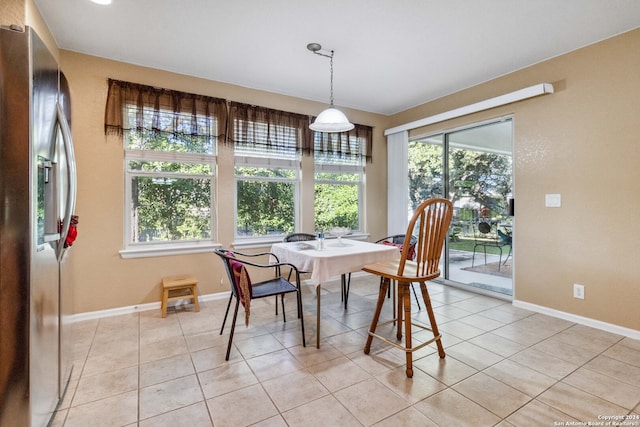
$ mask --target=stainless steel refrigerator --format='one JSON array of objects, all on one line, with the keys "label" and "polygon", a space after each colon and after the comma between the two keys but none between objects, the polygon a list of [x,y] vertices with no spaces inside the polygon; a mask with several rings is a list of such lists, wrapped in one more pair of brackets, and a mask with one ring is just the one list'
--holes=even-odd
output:
[{"label": "stainless steel refrigerator", "polygon": [[69,323],[72,313],[73,290],[70,282],[69,259],[65,242],[75,208],[76,188],[75,164],[70,131],[70,101],[67,83],[55,59],[32,29],[13,26],[0,28],[0,427],[47,426],[64,394],[72,369],[72,346]]}]

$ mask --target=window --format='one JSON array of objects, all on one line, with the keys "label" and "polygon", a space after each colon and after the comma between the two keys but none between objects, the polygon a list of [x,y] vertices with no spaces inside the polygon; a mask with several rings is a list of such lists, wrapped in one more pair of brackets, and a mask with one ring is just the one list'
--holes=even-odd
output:
[{"label": "window", "polygon": [[203,251],[216,237],[214,199],[217,141],[225,139],[227,118],[226,100],[109,79],[107,101],[105,112],[105,134],[114,134],[123,137],[125,169],[125,199],[124,250],[120,252],[124,258]]},{"label": "window", "polygon": [[[314,202],[315,226],[317,230],[326,230],[334,226],[347,227],[355,231],[362,231],[360,220],[363,208],[362,197],[363,191],[362,186],[364,173],[363,158],[360,154],[364,139],[356,135],[348,134],[317,134],[314,139],[314,151],[315,171]],[[351,149],[344,150],[344,145],[348,145]]]},{"label": "window", "polygon": [[[126,190],[125,189],[128,226],[126,232],[127,246],[142,244],[212,241],[214,234],[214,223],[213,194],[216,158],[214,154],[214,146],[206,137],[185,135],[180,133],[175,135],[144,131],[127,133],[125,138]],[[129,105],[126,109],[125,117],[130,120],[134,119],[137,109]],[[160,112],[159,121],[170,121],[174,118],[172,112]],[[144,109],[145,120],[151,120],[154,110]]]},{"label": "window", "polygon": [[233,131],[235,167],[236,213],[236,238],[256,238],[285,235],[294,231],[299,220],[300,146],[308,124],[308,117],[254,106],[232,103],[231,112]]}]

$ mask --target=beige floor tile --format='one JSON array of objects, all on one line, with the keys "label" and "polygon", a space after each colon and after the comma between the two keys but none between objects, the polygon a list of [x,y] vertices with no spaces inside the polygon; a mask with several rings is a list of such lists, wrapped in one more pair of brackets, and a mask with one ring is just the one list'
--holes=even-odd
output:
[{"label": "beige floor tile", "polygon": [[292,409],[283,413],[282,415],[286,421],[286,425],[290,427],[323,427],[328,426],[361,427],[362,424],[332,395],[328,395]]},{"label": "beige floor tile", "polygon": [[88,358],[85,363],[82,372],[82,376],[89,376],[117,370],[138,365],[139,361],[139,352],[137,346],[134,346],[134,348],[107,354],[96,355]]},{"label": "beige floor tile", "polygon": [[145,419],[193,404],[205,400],[196,376],[193,375],[184,377],[146,387],[140,389],[140,419]]},{"label": "beige floor tile", "polygon": [[358,351],[362,351],[364,347],[366,340],[367,336],[359,333],[354,330],[344,333],[328,337],[325,341],[344,354],[349,354]]},{"label": "beige floor tile", "polygon": [[[459,382],[473,375],[478,372],[478,370],[452,357],[446,357],[442,360],[436,353],[414,362],[414,368],[417,368],[425,372],[439,381],[449,386]],[[414,372],[414,376],[419,373]]]},{"label": "beige floor tile", "polygon": [[614,378],[627,384],[636,385],[640,384],[640,367],[635,366],[606,356],[598,356],[586,364],[585,368],[589,369]]},{"label": "beige floor tile", "polygon": [[199,372],[198,377],[205,399],[214,397],[252,385],[257,384],[258,380],[245,361],[238,361],[240,362],[228,363],[210,370]]},{"label": "beige floor tile", "polygon": [[619,360],[633,366],[640,367],[640,350],[635,350],[625,345],[620,344],[616,344],[603,353],[603,355],[615,359]]},{"label": "beige floor tile", "polygon": [[287,427],[287,424],[282,416],[283,415],[277,415],[267,419],[251,425],[253,426],[251,427]]},{"label": "beige floor tile", "polygon": [[226,345],[203,349],[195,352],[191,352],[191,357],[197,372],[200,372],[212,369],[227,363],[236,362],[242,360],[242,356],[238,350],[232,345],[231,351],[229,357],[229,361],[225,361],[226,351]]},{"label": "beige floor tile", "polygon": [[376,377],[377,380],[384,384],[390,389],[410,403],[415,403],[440,391],[447,387],[444,384],[436,380],[431,376],[423,374],[422,371],[416,370],[412,378],[407,378],[406,373],[406,368],[403,366]]},{"label": "beige floor tile", "polygon": [[506,417],[531,400],[531,397],[481,372],[460,382],[452,387],[456,391],[502,418]]},{"label": "beige floor tile", "polygon": [[640,340],[626,337],[620,341],[619,344],[621,345],[637,351],[640,351]]},{"label": "beige floor tile", "polygon": [[376,427],[387,427],[410,426],[431,427],[435,427],[439,426],[424,415],[412,407],[411,407],[390,416],[373,425]]},{"label": "beige floor tile", "polygon": [[558,358],[580,366],[597,356],[598,352],[596,352],[582,348],[576,348],[574,344],[565,342],[556,335],[532,346],[533,349],[546,353]]},{"label": "beige floor tile", "polygon": [[615,404],[630,410],[634,409],[640,402],[640,388],[637,383],[633,385],[623,382],[609,376],[584,368],[580,368],[565,378],[564,377],[563,382]]},{"label": "beige floor tile", "polygon": [[557,382],[557,380],[532,369],[526,366],[517,363],[508,359],[500,362],[482,371],[486,374],[532,397],[537,396]]},{"label": "beige floor tile", "polygon": [[408,407],[409,405],[406,401],[390,390],[380,382],[374,379],[370,379],[334,393],[334,395],[359,421],[365,425],[371,425],[383,419]]},{"label": "beige floor tile", "polygon": [[301,345],[290,348],[287,350],[306,367],[325,362],[342,356],[342,353],[329,344],[325,342],[321,344],[320,349],[315,348],[315,343],[309,343],[305,348]]},{"label": "beige floor tile", "polygon": [[458,393],[452,389],[447,389],[415,404],[414,408],[421,412],[437,425],[442,426],[452,426],[461,427],[472,426],[476,427],[483,426],[492,426],[499,422],[500,418],[486,409]]},{"label": "beige floor tile", "polygon": [[562,412],[537,400],[533,400],[508,417],[506,421],[517,427],[545,426],[566,425],[566,421],[572,421],[576,423],[580,423],[580,420],[573,418]]},{"label": "beige floor tile", "polygon": [[237,348],[245,359],[247,359],[284,349],[283,345],[271,334],[264,335],[253,337],[246,339],[237,339],[234,336],[234,343]]},{"label": "beige floor tile", "polygon": [[348,355],[347,356],[355,363],[372,376],[376,376],[394,369],[405,365],[404,353],[394,348],[387,348],[389,347],[377,350],[372,349],[369,354],[365,354],[362,350],[356,351]]},{"label": "beige floor tile", "polygon": [[100,400],[70,408],[64,426],[67,427],[108,426],[123,426],[137,421],[138,415],[138,391],[136,390],[104,398]]},{"label": "beige floor tile", "polygon": [[304,367],[301,362],[296,359],[288,350],[282,350],[252,358],[247,361],[252,370],[259,381],[264,381],[294,372],[305,368]]},{"label": "beige floor tile", "polygon": [[441,325],[438,325],[439,331],[443,336],[452,335],[461,339],[465,340],[484,334],[486,331],[480,328],[464,323],[460,320],[454,320],[450,322],[447,322]]},{"label": "beige floor tile", "polygon": [[72,407],[102,399],[107,397],[138,389],[138,366],[134,366],[101,374],[85,377],[84,376],[79,380],[75,395],[71,403]]},{"label": "beige floor tile", "polygon": [[274,416],[278,415],[278,411],[266,393],[260,385],[254,385],[207,400],[209,411],[215,427],[232,427],[247,426],[259,422],[264,421]]},{"label": "beige floor tile", "polygon": [[468,340],[471,343],[490,351],[503,357],[508,357],[527,348],[525,345],[512,341],[489,332]]},{"label": "beige floor tile", "polygon": [[486,368],[503,360],[504,358],[497,354],[471,343],[471,342],[467,341],[448,347],[446,351],[448,355],[459,360],[464,363],[476,369],[481,370]]},{"label": "beige floor tile", "polygon": [[186,353],[188,352],[185,339],[181,336],[173,336],[144,344],[140,344],[140,363],[145,363],[170,357]]},{"label": "beige floor tile", "polygon": [[[429,425],[502,427],[550,425],[556,421],[596,421],[597,414],[627,415],[640,413],[640,341],[515,307],[511,303],[430,282],[429,289],[447,357],[440,360],[433,343],[414,353],[414,378],[405,378],[405,353],[382,341],[374,339],[370,355],[363,352],[379,282],[374,276],[360,275],[353,278],[348,310],[341,304],[338,280],[323,285],[321,349],[315,349],[316,304],[313,286],[303,286],[307,348],[301,346],[301,327],[295,304],[288,298],[286,305],[287,322],[274,312],[274,298],[253,301],[250,327],[239,318],[229,361],[224,360],[230,329],[228,322],[222,336],[220,330],[228,298],[203,301],[197,314],[191,305],[174,311],[163,320],[159,309],[74,323],[74,371],[69,390],[54,421],[54,427],[98,425],[130,427],[149,426],[244,426],[275,427],[296,426]],[[412,295],[412,319],[428,325],[425,307],[419,311]],[[428,341],[431,333],[413,327],[413,343]],[[395,341],[395,326],[389,325],[377,329]],[[383,319],[392,318],[392,300],[385,300]]]},{"label": "beige floor tile", "polygon": [[534,313],[529,311],[516,308],[509,304],[504,304],[478,313],[478,315],[502,322],[502,323],[507,324],[517,321],[534,314]]},{"label": "beige floor tile", "polygon": [[580,390],[575,387],[560,382],[553,386],[542,394],[536,399],[561,411],[582,422],[597,421],[599,415],[608,414],[618,415],[628,413],[628,410],[595,396]]},{"label": "beige floor tile", "polygon": [[189,354],[185,353],[180,355],[143,364],[140,365],[140,388],[174,379],[194,374],[195,372],[191,358]]},{"label": "beige floor tile", "polygon": [[329,391],[313,375],[306,371],[296,371],[289,374],[263,382],[263,387],[278,409],[283,412],[317,399],[324,396],[328,395]]},{"label": "beige floor tile", "polygon": [[530,348],[510,357],[510,359],[522,365],[530,367],[546,375],[559,380],[575,370],[579,365],[555,357],[547,353],[544,353]]},{"label": "beige floor tile", "polygon": [[218,346],[227,346],[229,335],[219,335],[219,328],[213,331],[199,333],[191,335],[185,335],[186,344],[189,351],[192,352]]},{"label": "beige floor tile", "polygon": [[462,322],[481,329],[484,331],[490,331],[496,329],[505,325],[505,323],[483,316],[481,311],[480,313],[458,319]]},{"label": "beige floor tile", "polygon": [[509,324],[497,329],[493,330],[492,333],[515,342],[528,346],[533,345],[553,335],[552,332],[542,330],[538,328],[532,328],[519,324],[520,320],[516,322]]},{"label": "beige floor tile", "polygon": [[139,427],[173,427],[177,426],[186,427],[213,427],[205,402],[199,402],[198,403],[175,410],[153,417],[140,421]]},{"label": "beige floor tile", "polygon": [[471,315],[472,313],[452,305],[445,305],[433,309],[435,316],[438,321],[438,315],[442,315],[449,319],[457,319]]},{"label": "beige floor tile", "polygon": [[309,372],[315,376],[329,391],[334,392],[357,383],[371,378],[371,375],[346,356],[344,356],[322,363],[308,367]]},{"label": "beige floor tile", "polygon": [[577,349],[583,349],[592,352],[599,353],[611,347],[616,341],[621,339],[621,337],[617,335],[608,333],[603,331],[593,332],[580,325],[575,325],[554,336],[557,340],[560,340],[572,346]]}]

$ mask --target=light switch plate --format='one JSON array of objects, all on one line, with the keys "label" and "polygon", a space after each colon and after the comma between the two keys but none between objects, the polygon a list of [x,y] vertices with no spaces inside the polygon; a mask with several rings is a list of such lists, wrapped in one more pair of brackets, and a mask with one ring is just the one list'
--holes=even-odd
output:
[{"label": "light switch plate", "polygon": [[561,195],[559,194],[545,194],[545,207],[561,207]]}]

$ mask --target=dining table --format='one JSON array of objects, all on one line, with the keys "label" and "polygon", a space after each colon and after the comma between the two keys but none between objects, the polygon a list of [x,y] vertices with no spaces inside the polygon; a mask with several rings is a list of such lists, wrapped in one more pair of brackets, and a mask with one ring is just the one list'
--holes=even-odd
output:
[{"label": "dining table", "polygon": [[316,291],[317,307],[316,348],[320,348],[321,287],[322,284],[336,277],[341,276],[342,293],[345,309],[347,308],[349,285],[346,278],[350,273],[360,271],[365,265],[380,262],[397,261],[400,257],[400,251],[394,246],[372,243],[364,241],[343,238],[336,240],[327,240],[319,248],[319,241],[289,242],[274,243],[270,250],[281,262],[293,264],[300,272],[311,273],[310,280]]}]

